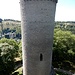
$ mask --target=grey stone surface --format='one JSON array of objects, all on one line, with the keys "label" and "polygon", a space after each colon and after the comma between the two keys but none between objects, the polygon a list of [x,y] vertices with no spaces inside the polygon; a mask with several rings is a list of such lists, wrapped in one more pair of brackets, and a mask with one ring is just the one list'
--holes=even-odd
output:
[{"label": "grey stone surface", "polygon": [[56,75],[56,73],[53,66],[51,66],[51,70],[50,75]]},{"label": "grey stone surface", "polygon": [[55,14],[56,4],[55,0],[34,0],[28,1],[30,0],[23,1],[25,0],[20,0],[21,10],[21,18],[22,22],[21,20],[22,26],[21,24],[22,36],[22,43],[23,59],[23,75],[50,75],[51,68],[52,58],[52,50],[53,40],[54,22]]}]

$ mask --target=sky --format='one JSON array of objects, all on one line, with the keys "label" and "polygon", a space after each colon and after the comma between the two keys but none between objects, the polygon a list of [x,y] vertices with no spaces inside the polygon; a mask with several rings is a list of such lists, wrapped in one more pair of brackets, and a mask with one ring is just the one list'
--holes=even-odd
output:
[{"label": "sky", "polygon": [[[55,21],[75,21],[75,0],[58,0],[57,7],[56,8]],[[19,5],[20,0],[0,0],[0,18],[4,19],[8,19],[21,20],[20,9],[20,3]]]},{"label": "sky", "polygon": [[75,0],[58,0],[57,6],[56,9],[56,13],[55,20],[58,21],[75,21]]}]

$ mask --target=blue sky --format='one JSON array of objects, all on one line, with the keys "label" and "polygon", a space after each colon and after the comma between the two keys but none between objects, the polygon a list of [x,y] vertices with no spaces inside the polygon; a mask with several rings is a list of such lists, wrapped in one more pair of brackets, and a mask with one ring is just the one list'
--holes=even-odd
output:
[{"label": "blue sky", "polygon": [[[75,21],[75,0],[58,0],[57,6],[56,9],[56,13],[55,20],[58,21]],[[5,19],[10,19],[21,20],[20,13],[20,7],[19,0],[0,0],[0,18]]]},{"label": "blue sky", "polygon": [[75,21],[75,0],[58,0],[58,1],[56,9],[56,15],[55,20],[58,21]]}]

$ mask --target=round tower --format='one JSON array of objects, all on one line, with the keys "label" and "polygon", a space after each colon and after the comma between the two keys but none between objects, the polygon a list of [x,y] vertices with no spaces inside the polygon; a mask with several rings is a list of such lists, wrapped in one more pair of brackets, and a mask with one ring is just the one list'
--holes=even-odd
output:
[{"label": "round tower", "polygon": [[22,26],[21,24],[22,36],[22,43],[23,59],[23,75],[50,75],[51,68],[52,58],[52,52],[53,40],[54,26],[55,12],[57,0],[20,0],[21,12],[21,22]]}]

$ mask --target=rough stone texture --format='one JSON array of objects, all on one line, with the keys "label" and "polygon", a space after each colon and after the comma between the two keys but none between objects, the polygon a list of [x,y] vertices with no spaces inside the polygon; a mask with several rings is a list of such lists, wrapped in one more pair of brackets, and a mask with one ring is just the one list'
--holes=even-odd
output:
[{"label": "rough stone texture", "polygon": [[21,28],[22,32],[22,42],[23,58],[23,75],[50,75],[51,68],[52,54],[53,37],[54,26],[54,22],[55,14],[56,4],[55,0],[54,1],[54,2],[50,0],[46,1],[47,0],[43,1],[45,0],[31,0],[33,1],[29,0],[31,1],[27,0],[26,1],[24,0],[20,0],[21,10],[21,16],[22,16],[21,18],[22,22],[21,20],[22,26],[21,25],[22,30]]},{"label": "rough stone texture", "polygon": [[56,73],[53,66],[52,65],[50,75],[56,75]]}]

